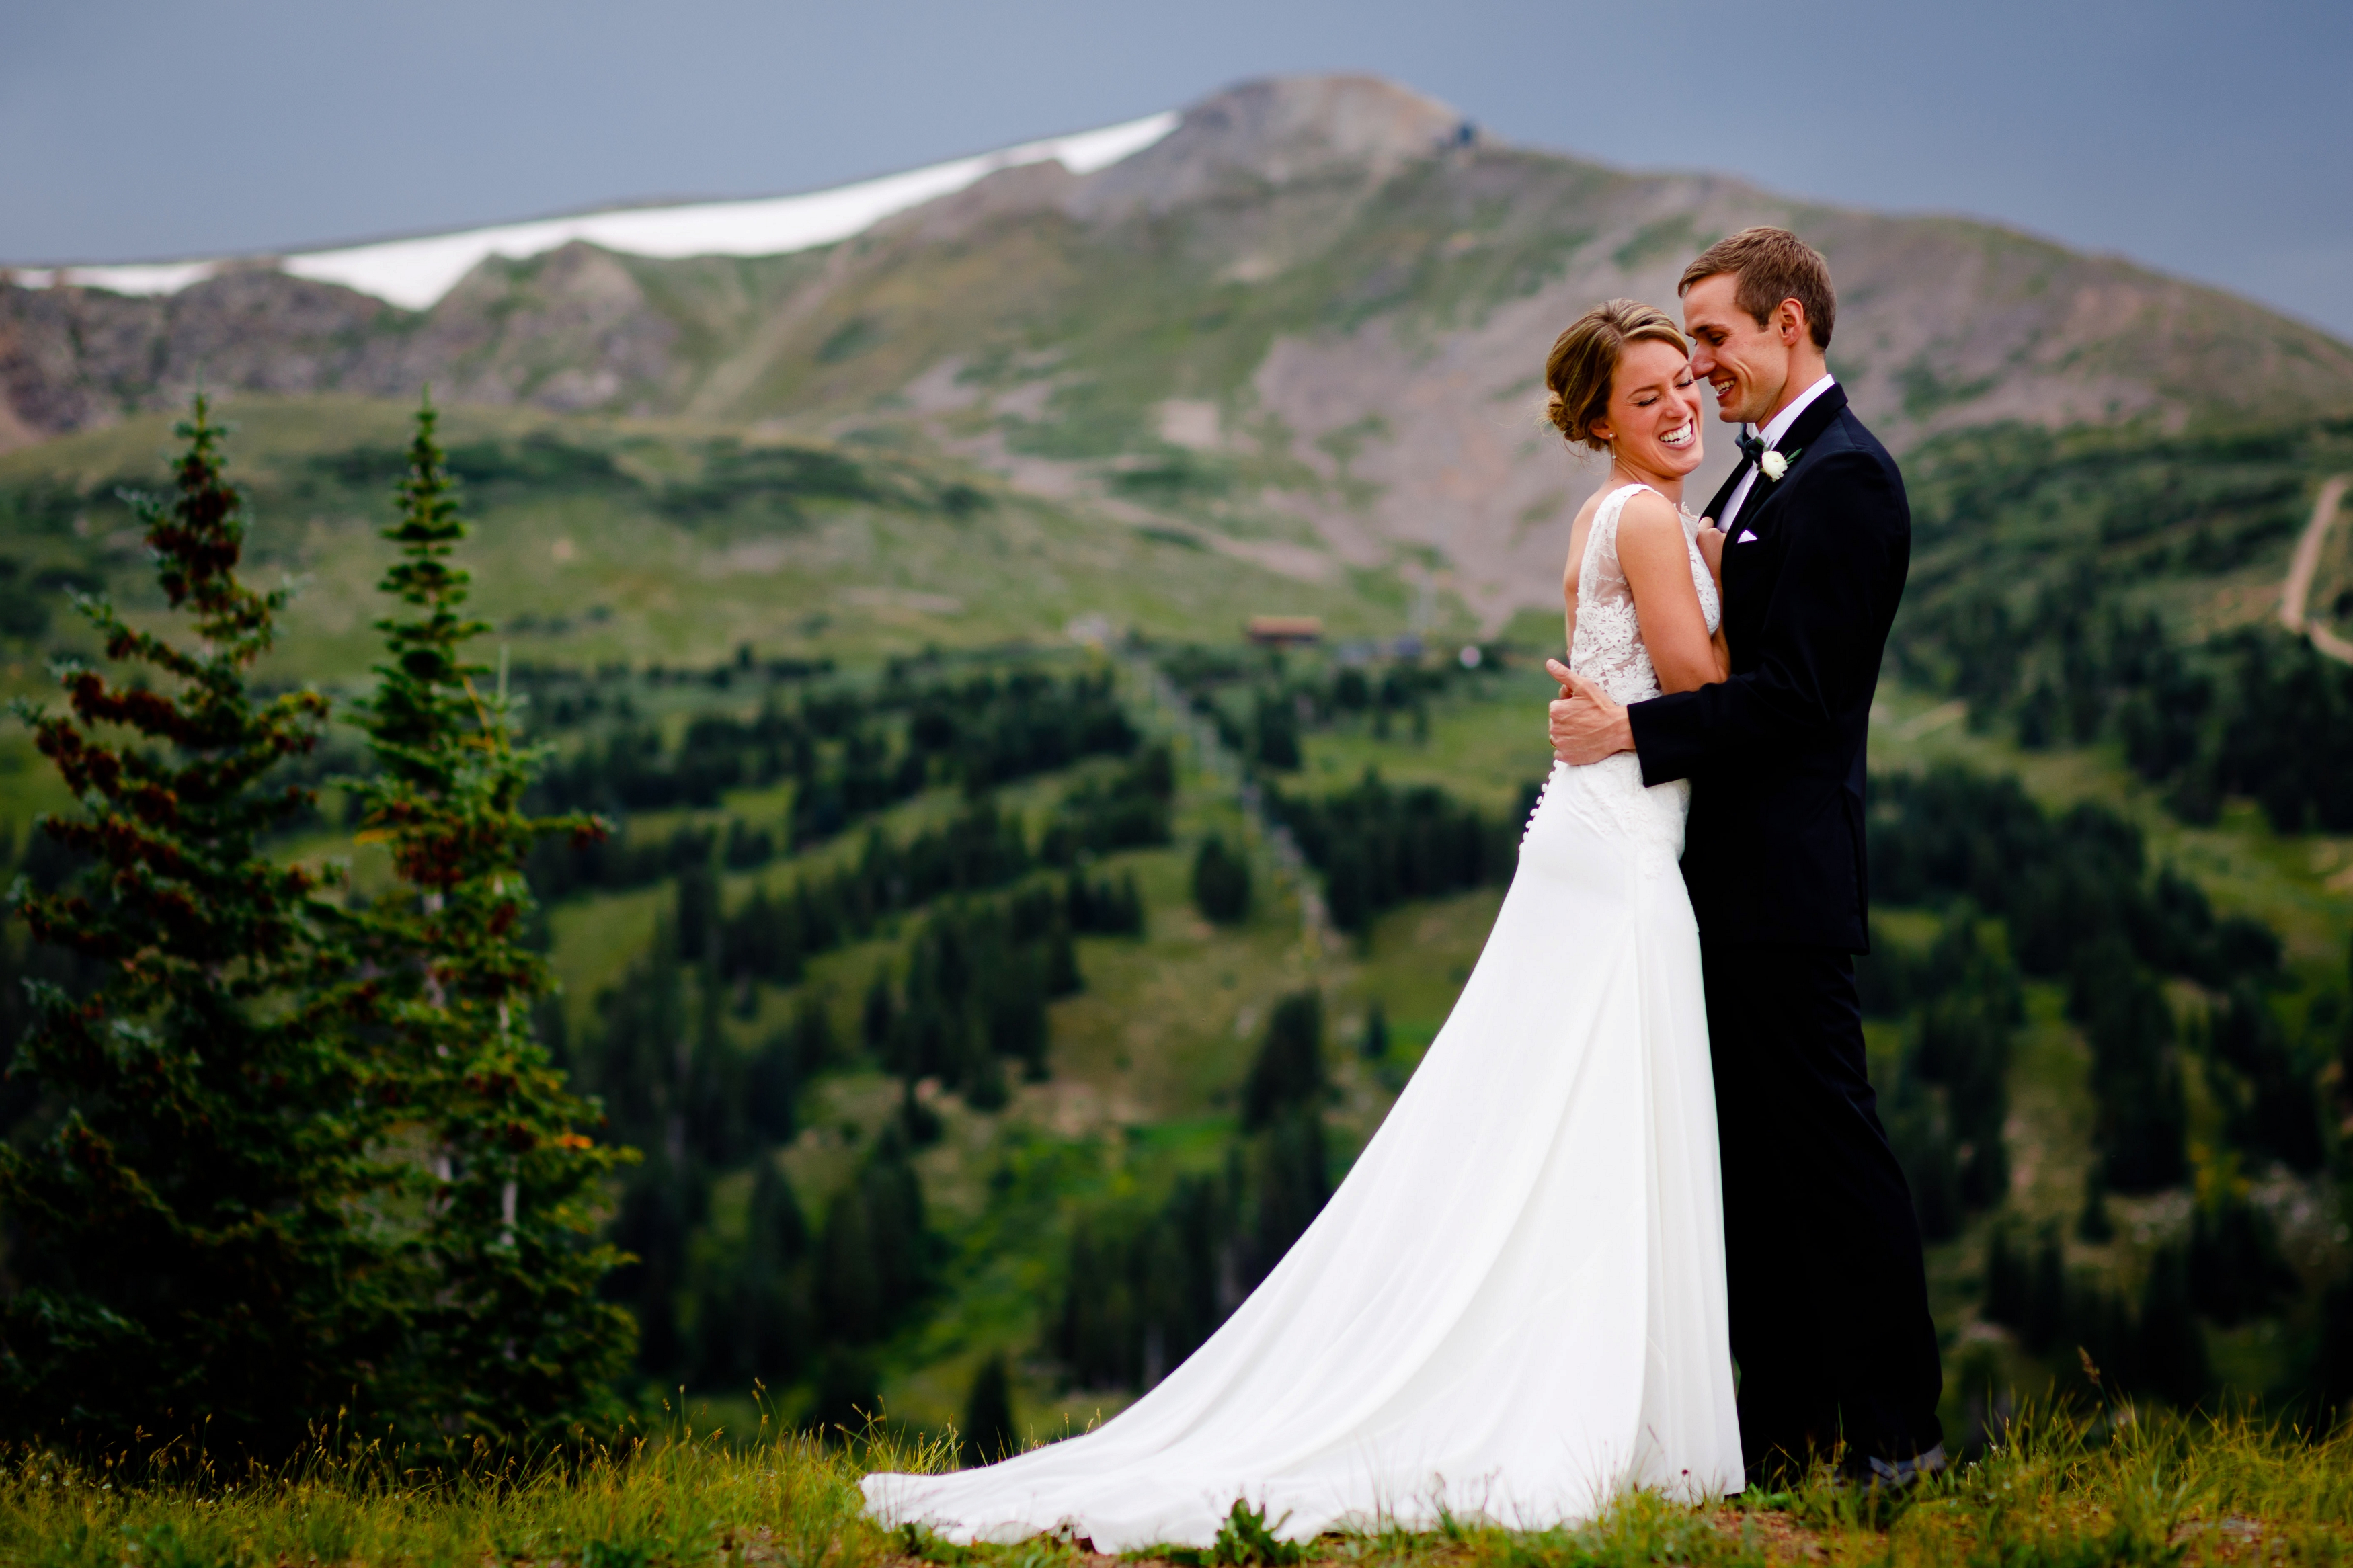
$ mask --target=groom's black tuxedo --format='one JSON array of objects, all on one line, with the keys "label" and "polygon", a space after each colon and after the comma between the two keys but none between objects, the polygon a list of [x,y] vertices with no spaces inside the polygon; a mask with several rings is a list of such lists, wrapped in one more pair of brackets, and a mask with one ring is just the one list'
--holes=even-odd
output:
[{"label": "groom's black tuxedo", "polygon": [[1778,1452],[1798,1457],[1846,1441],[1852,1458],[1908,1459],[1937,1444],[1941,1367],[1926,1300],[1920,1237],[1905,1180],[1879,1121],[1868,1079],[1852,956],[1868,946],[1863,828],[1866,730],[1880,663],[1908,569],[1909,512],[1899,469],[1832,384],[1806,407],[1774,447],[1790,459],[1778,483],[1758,473],[1736,516],[1721,513],[1750,465],[1745,462],[1708,507],[1725,526],[1723,616],[1732,660],[1727,681],[1631,705],[1629,715],[1646,784],[1694,781],[1683,868],[1700,928],[1723,1163],[1727,1271],[1744,1450],[1754,1472]]},{"label": "groom's black tuxedo", "polygon": [[1778,484],[1758,474],[1737,519],[1721,513],[1749,465],[1744,461],[1705,513],[1728,525],[1723,554],[1723,616],[1732,660],[1729,680],[1635,705],[1630,715],[1646,784],[1694,779],[1683,868],[1701,931],[1712,938],[1866,951],[1863,808],[1866,728],[1880,661],[1908,570],[1909,517],[1903,480],[1891,456],[1849,411],[1843,389],[1833,384],[1807,406],[1777,446],[1795,458]]}]

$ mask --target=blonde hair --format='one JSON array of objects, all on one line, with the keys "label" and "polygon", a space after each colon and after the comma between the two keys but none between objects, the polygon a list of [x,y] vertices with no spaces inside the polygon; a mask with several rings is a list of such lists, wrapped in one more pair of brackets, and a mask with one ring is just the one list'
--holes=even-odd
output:
[{"label": "blonde hair", "polygon": [[1630,343],[1649,339],[1667,342],[1687,355],[1690,344],[1671,317],[1657,308],[1631,300],[1615,298],[1588,310],[1557,336],[1546,358],[1545,378],[1549,390],[1545,416],[1568,441],[1599,452],[1609,444],[1593,434],[1593,426],[1605,417],[1616,368]]}]

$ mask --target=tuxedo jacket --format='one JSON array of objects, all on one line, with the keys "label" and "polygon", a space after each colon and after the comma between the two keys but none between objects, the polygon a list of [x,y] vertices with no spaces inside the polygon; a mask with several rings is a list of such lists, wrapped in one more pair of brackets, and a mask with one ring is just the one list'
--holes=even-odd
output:
[{"label": "tuxedo jacket", "polygon": [[[1683,868],[1702,935],[1709,941],[1821,946],[1855,952],[1868,951],[1864,820],[1866,733],[1881,659],[1909,568],[1910,517],[1902,478],[1892,457],[1848,409],[1844,388],[1832,384],[1804,410],[1775,448],[1792,458],[1778,483],[1759,473],[1738,515],[1730,520],[1722,556],[1723,622],[1731,652],[1728,680],[1631,705],[1630,718],[1645,784],[1693,780]],[[1709,504],[1715,519],[1752,464],[1745,461]]]}]

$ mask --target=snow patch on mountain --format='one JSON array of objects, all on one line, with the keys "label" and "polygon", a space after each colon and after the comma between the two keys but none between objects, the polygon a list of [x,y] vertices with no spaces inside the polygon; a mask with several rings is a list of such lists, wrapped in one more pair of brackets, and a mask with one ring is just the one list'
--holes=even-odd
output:
[{"label": "snow patch on mountain", "polygon": [[[295,254],[278,259],[285,273],[353,289],[409,310],[429,309],[475,266],[493,255],[520,260],[578,240],[626,254],[668,258],[704,256],[770,256],[810,248],[852,237],[892,216],[967,187],[1002,169],[1055,161],[1080,175],[1112,165],[1163,139],[1177,127],[1180,116],[1172,110],[1085,132],[1039,141],[836,188],[772,198],[616,210]],[[173,294],[242,258],[216,258],[181,262],[16,269],[14,280],[27,287],[81,286],[135,295]]]}]

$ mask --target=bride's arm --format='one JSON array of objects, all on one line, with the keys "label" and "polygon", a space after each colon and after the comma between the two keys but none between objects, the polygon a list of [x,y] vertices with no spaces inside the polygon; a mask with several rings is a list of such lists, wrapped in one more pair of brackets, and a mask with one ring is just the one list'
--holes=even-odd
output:
[{"label": "bride's arm", "polygon": [[1575,647],[1578,574],[1589,526],[1589,516],[1596,504],[1589,500],[1578,511],[1572,522],[1568,552],[1564,571],[1563,594],[1565,611],[1565,634],[1563,660],[1567,660]]},{"label": "bride's arm", "polygon": [[1618,526],[1617,548],[1620,563],[1634,600],[1640,628],[1664,693],[1686,692],[1725,679],[1726,668],[1707,628],[1691,572],[1688,543],[1679,514],[1665,500],[1649,491],[1629,498]]},{"label": "bride's arm", "polygon": [[1563,595],[1565,606],[1565,636],[1562,647],[1569,650],[1574,650],[1576,632],[1576,575],[1573,556],[1572,564],[1565,575]]}]

